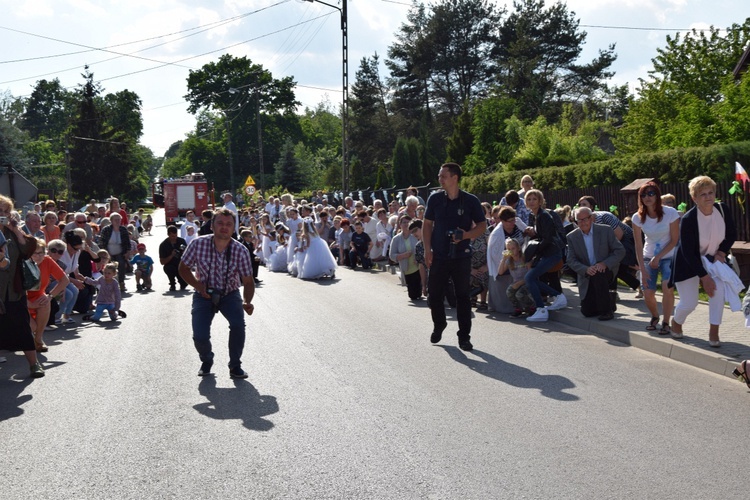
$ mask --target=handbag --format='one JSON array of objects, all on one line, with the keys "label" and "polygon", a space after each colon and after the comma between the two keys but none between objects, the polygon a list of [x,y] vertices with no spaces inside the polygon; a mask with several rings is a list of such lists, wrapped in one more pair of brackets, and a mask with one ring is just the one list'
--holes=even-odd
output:
[{"label": "handbag", "polygon": [[24,260],[22,265],[23,275],[23,281],[22,285],[24,290],[31,291],[37,291],[40,289],[41,275],[38,265],[31,259]]}]

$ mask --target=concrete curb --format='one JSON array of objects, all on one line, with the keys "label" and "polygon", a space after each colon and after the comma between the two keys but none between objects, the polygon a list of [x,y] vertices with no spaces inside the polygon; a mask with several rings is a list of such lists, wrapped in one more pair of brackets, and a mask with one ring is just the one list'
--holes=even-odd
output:
[{"label": "concrete curb", "polygon": [[669,337],[655,337],[644,332],[634,331],[627,328],[625,318],[618,318],[616,313],[616,320],[602,322],[595,318],[586,318],[579,314],[576,308],[569,308],[552,312],[550,320],[596,335],[600,337],[644,350],[658,355],[721,375],[733,378],[732,372],[740,363],[736,360],[728,357],[719,352],[712,352],[705,349],[689,345]]}]

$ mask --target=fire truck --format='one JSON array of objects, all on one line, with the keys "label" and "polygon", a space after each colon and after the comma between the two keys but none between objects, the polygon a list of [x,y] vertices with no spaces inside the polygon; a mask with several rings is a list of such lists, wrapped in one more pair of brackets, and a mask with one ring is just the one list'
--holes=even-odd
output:
[{"label": "fire truck", "polygon": [[180,178],[160,179],[152,184],[152,197],[154,206],[164,208],[167,226],[175,224],[185,217],[186,213],[192,209],[199,218],[202,211],[214,206],[214,190],[210,189],[203,173],[191,173]]}]

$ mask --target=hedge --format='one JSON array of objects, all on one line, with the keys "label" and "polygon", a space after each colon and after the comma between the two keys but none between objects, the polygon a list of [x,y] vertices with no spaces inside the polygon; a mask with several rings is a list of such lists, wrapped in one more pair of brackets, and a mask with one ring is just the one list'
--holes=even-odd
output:
[{"label": "hedge", "polygon": [[626,185],[638,178],[657,178],[661,183],[684,182],[698,175],[708,175],[716,181],[731,180],[734,176],[734,165],[737,160],[746,168],[750,167],[750,141],[706,147],[685,148],[628,156],[617,156],[607,160],[592,163],[534,169],[523,171],[484,173],[463,177],[462,188],[471,193],[504,193],[511,189],[519,189],[522,175],[528,174],[534,179],[534,187],[543,190],[565,189],[571,187],[589,187],[615,185]]}]

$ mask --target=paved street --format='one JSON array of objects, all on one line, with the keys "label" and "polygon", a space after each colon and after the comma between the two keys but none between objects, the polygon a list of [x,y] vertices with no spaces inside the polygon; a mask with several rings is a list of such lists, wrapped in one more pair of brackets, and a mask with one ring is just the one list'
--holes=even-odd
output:
[{"label": "paved street", "polygon": [[[250,319],[243,366],[251,378],[237,381],[228,378],[227,321],[218,317],[214,326],[215,377],[198,378],[199,362],[191,341],[189,293],[167,293],[167,279],[158,267],[153,293],[130,293],[122,303],[128,319],[48,333],[47,377],[31,381],[21,355],[3,352],[9,361],[0,365],[0,498],[549,498],[726,498],[743,496],[748,487],[745,459],[749,441],[746,425],[750,393],[737,381],[553,322],[536,326],[475,314],[472,354],[457,349],[454,320],[437,347],[428,343],[431,326],[427,304],[412,305],[393,274],[340,269],[334,281],[307,282],[263,271]],[[158,226],[154,235],[142,238],[154,260],[166,228]]]}]

